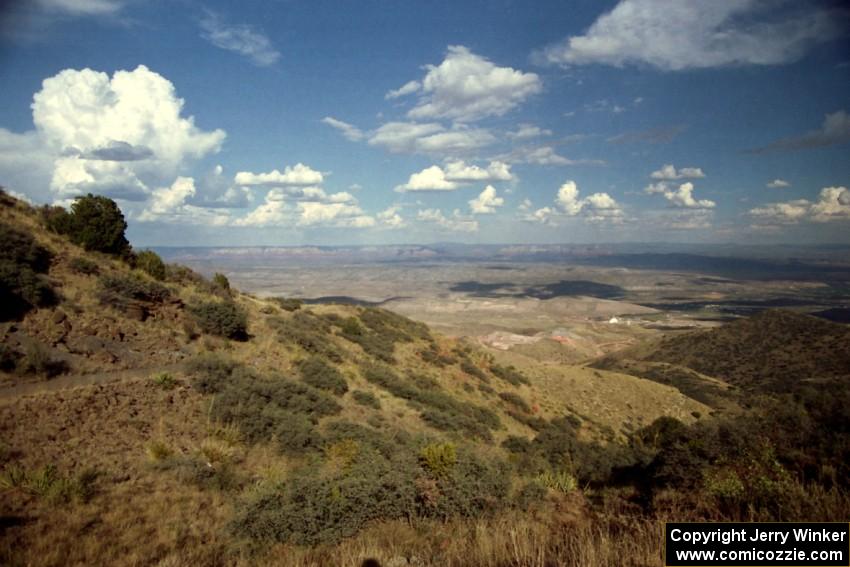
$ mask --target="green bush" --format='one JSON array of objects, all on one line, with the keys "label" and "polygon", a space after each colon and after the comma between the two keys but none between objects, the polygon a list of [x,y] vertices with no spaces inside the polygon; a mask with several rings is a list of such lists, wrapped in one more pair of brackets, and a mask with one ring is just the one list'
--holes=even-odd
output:
[{"label": "green bush", "polygon": [[286,311],[293,312],[299,310],[303,305],[303,301],[299,299],[293,298],[272,298],[280,307]]},{"label": "green bush", "polygon": [[423,420],[434,428],[444,431],[465,432],[479,438],[489,441],[492,437],[490,429],[498,429],[501,425],[498,416],[489,409],[458,401],[456,398],[438,389],[423,389],[410,380],[404,379],[395,374],[390,368],[380,365],[371,365],[363,369],[363,377],[368,381],[383,388],[398,398],[405,399],[414,407],[418,409]]},{"label": "green bush", "polygon": [[149,280],[135,274],[127,275],[105,275],[100,277],[99,282],[98,298],[102,304],[111,306],[126,314],[133,308],[142,310],[141,319],[146,317],[148,307],[157,304],[162,304],[172,296],[168,288],[159,283]]},{"label": "green bush", "polygon": [[188,306],[188,310],[194,317],[201,330],[205,333],[236,340],[247,340],[247,314],[232,301],[213,301],[198,303]]},{"label": "green bush", "polygon": [[212,279],[212,284],[217,287],[224,291],[229,293],[231,289],[230,283],[227,277],[224,274],[216,272]]},{"label": "green bush", "polygon": [[432,340],[426,326],[386,310],[375,308],[362,308],[359,313],[359,319],[351,317],[343,322],[341,328],[341,336],[361,346],[365,353],[383,362],[394,363],[394,347],[397,342],[410,342],[415,339]]},{"label": "green bush", "polygon": [[166,274],[165,278],[167,282],[176,283],[182,285],[194,285],[203,288],[207,288],[207,283],[203,276],[186,266],[175,263],[170,263],[165,265]]},{"label": "green bush", "polygon": [[512,366],[508,366],[506,367],[495,364],[490,366],[490,371],[499,378],[506,381],[515,386],[518,386],[522,384],[529,384],[529,380],[521,373]]},{"label": "green bush", "polygon": [[431,344],[429,348],[423,350],[418,353],[424,362],[442,368],[455,364],[458,361],[455,358],[441,354],[434,344]]},{"label": "green bush", "polygon": [[154,384],[161,389],[166,390],[170,390],[177,386],[178,382],[170,373],[166,372],[162,372],[152,375],[151,379]]},{"label": "green bush", "polygon": [[431,443],[423,447],[419,453],[422,464],[427,471],[435,478],[442,478],[448,476],[452,471],[457,461],[457,449],[455,445],[451,443]]},{"label": "green bush", "polygon": [[348,390],[348,385],[346,380],[342,374],[335,368],[327,363],[320,357],[314,356],[302,361],[299,365],[299,370],[303,381],[312,386],[320,389],[327,390],[339,396],[344,395]]},{"label": "green bush", "polygon": [[18,360],[17,367],[18,372],[25,374],[31,374],[41,376],[45,378],[51,378],[68,370],[68,365],[64,360],[58,359],[52,356],[48,348],[39,342],[35,341],[29,341],[26,346],[24,356]]},{"label": "green bush", "polygon": [[297,472],[283,487],[272,486],[262,490],[242,505],[230,527],[238,535],[261,541],[290,543],[311,546],[334,543],[355,534],[373,520],[390,520],[411,517],[416,511],[416,493],[414,484],[415,462],[405,462],[398,458],[390,460],[371,450],[361,450],[350,465],[338,471],[336,475],[322,475],[312,466]]},{"label": "green bush", "polygon": [[155,469],[171,472],[181,484],[194,486],[203,489],[213,489],[223,491],[233,490],[238,487],[238,478],[232,465],[226,462],[212,464],[198,456],[180,455],[169,455],[156,463]]},{"label": "green bush", "polygon": [[72,230],[72,218],[70,214],[65,208],[58,206],[44,205],[39,211],[43,222],[46,228],[52,232],[63,235],[68,235]]},{"label": "green bush", "polygon": [[517,492],[515,499],[515,507],[521,510],[527,510],[535,504],[544,500],[548,492],[547,487],[535,479],[524,484],[521,489]]},{"label": "green bush", "polygon": [[38,244],[31,235],[4,224],[0,223],[0,289],[0,321],[18,319],[33,308],[54,305],[57,301],[57,297],[49,281],[43,276],[49,269],[52,255],[49,250]]},{"label": "green bush", "polygon": [[461,362],[460,367],[462,371],[469,375],[473,376],[477,378],[483,382],[489,382],[490,378],[480,369],[476,366],[470,361],[470,360],[466,359]]},{"label": "green bush", "polygon": [[295,453],[321,448],[323,441],[314,425],[323,417],[338,414],[342,408],[330,395],[309,386],[277,376],[263,377],[245,366],[221,357],[205,356],[194,360],[186,367],[192,378],[192,384],[202,392],[215,394],[210,413],[211,417],[220,422],[236,424],[248,441],[267,441],[274,438],[282,451]]},{"label": "green bush", "polygon": [[161,284],[147,280],[134,274],[128,275],[107,275],[100,278],[100,297],[103,302],[112,305],[120,305],[126,301],[133,300],[154,304],[163,303],[171,297],[169,289]]},{"label": "green bush", "polygon": [[603,446],[595,442],[582,441],[579,437],[576,423],[568,417],[554,418],[537,435],[531,442],[523,438],[509,437],[501,445],[513,454],[517,469],[527,473],[539,474],[547,471],[552,472],[565,471],[574,476],[579,483],[599,485],[609,481],[614,470],[634,465],[636,458],[634,451],[613,442]]},{"label": "green bush", "polygon": [[281,341],[293,343],[309,354],[318,355],[336,363],[342,362],[342,357],[339,351],[330,339],[330,323],[323,318],[305,310],[296,311],[290,318],[275,317],[268,320],[269,324],[276,330]]},{"label": "green bush", "polygon": [[72,271],[78,274],[87,275],[99,275],[99,270],[98,265],[94,262],[82,257],[75,257],[69,262],[69,266]]},{"label": "green bush", "polygon": [[509,409],[506,413],[515,420],[538,432],[544,430],[548,425],[547,420],[539,416],[533,416],[523,412]]},{"label": "green bush", "polygon": [[186,365],[186,372],[192,376],[192,385],[204,394],[212,394],[220,392],[228,388],[231,382],[239,382],[245,379],[244,374],[251,374],[248,368],[233,360],[217,354],[204,354],[189,360]]},{"label": "green bush", "polygon": [[[277,542],[314,546],[333,543],[357,533],[371,521],[423,517],[446,519],[455,516],[473,517],[499,510],[506,505],[510,481],[506,465],[499,461],[487,461],[469,453],[457,454],[453,445],[433,444],[433,451],[418,448],[408,440],[390,437],[365,427],[345,422],[332,422],[327,426],[325,459],[314,460],[294,471],[284,484],[264,485],[238,506],[236,516],[230,527],[236,534],[256,541]],[[435,459],[426,459],[422,454],[432,452]],[[436,469],[429,468],[429,462],[435,465]]]},{"label": "green bush", "polygon": [[94,469],[86,469],[74,476],[62,474],[55,465],[49,464],[37,470],[29,471],[15,463],[7,463],[0,475],[0,487],[8,489],[18,489],[56,504],[66,503],[72,500],[86,503],[97,493],[95,484],[100,473]]},{"label": "green bush", "polygon": [[90,194],[76,198],[67,216],[51,209],[46,215],[48,228],[62,234],[67,235],[72,242],[90,251],[97,251],[120,256],[128,255],[131,247],[125,236],[127,226],[123,214],[115,202],[107,197]]},{"label": "green bush", "polygon": [[358,319],[355,317],[346,317],[342,322],[340,328],[343,334],[344,335],[357,336],[361,336],[364,334],[365,330]]},{"label": "green bush", "polygon": [[578,487],[577,482],[575,477],[570,473],[566,471],[545,471],[537,476],[537,481],[544,486],[565,494],[572,492]]},{"label": "green bush", "polygon": [[531,413],[531,408],[525,400],[520,396],[512,392],[503,392],[498,395],[501,399],[511,405],[525,413]]},{"label": "green bush", "polygon": [[148,250],[144,250],[135,254],[134,263],[135,267],[145,272],[156,280],[161,281],[165,280],[166,276],[166,267],[159,255],[152,251]]},{"label": "green bush", "polygon": [[371,407],[377,410],[381,408],[380,402],[376,396],[370,392],[359,390],[352,391],[352,397],[355,402],[366,407]]},{"label": "green bush", "polygon": [[498,511],[509,503],[508,499],[511,483],[511,476],[506,464],[498,460],[485,460],[465,451],[459,454],[449,473],[435,480],[434,484],[418,482],[419,493],[417,498],[420,504],[419,513],[423,516],[446,520],[453,517],[476,517]]}]

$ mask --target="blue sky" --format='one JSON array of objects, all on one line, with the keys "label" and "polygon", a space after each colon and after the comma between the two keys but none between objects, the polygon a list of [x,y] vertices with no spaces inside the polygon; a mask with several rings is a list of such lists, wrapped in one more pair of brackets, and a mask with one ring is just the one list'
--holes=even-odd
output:
[{"label": "blue sky", "polygon": [[463,242],[511,243],[668,241],[681,242],[850,243],[850,18],[840,2],[793,2],[789,0],[699,0],[417,2],[221,2],[113,0],[36,0],[6,3],[0,14],[0,184],[35,203],[69,204],[76,195],[91,192],[115,197],[127,217],[134,245],[261,245]]}]

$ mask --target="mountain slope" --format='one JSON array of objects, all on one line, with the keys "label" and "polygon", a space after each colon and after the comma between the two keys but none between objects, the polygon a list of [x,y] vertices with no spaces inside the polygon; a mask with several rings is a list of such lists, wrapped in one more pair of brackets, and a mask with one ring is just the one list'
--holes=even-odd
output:
[{"label": "mountain slope", "polygon": [[846,384],[850,377],[850,327],[802,314],[781,310],[768,310],[749,318],[735,321],[714,329],[691,332],[675,336],[668,336],[653,343],[615,353],[594,363],[597,368],[615,369],[676,386],[685,393],[715,406],[720,399],[729,397],[727,383],[749,392],[776,393],[793,391],[808,384],[838,381]]}]

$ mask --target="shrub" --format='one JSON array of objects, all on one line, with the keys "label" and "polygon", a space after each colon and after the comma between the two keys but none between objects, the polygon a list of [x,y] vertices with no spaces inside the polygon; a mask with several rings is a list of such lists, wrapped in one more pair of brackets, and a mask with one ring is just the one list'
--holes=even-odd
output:
[{"label": "shrub", "polygon": [[227,462],[213,464],[197,457],[189,456],[178,456],[169,459],[163,463],[163,467],[171,471],[181,484],[190,484],[202,489],[213,489],[226,491],[237,487],[237,478],[233,467]]},{"label": "shrub", "polygon": [[344,335],[358,336],[362,336],[365,330],[356,317],[347,317],[342,321],[340,329]]},{"label": "shrub", "polygon": [[441,354],[433,343],[428,349],[424,349],[418,353],[424,362],[442,368],[456,363],[458,361],[454,358]]},{"label": "shrub", "polygon": [[152,382],[158,387],[165,390],[171,390],[177,385],[177,381],[170,373],[166,372],[159,372],[161,373],[154,374],[151,378]]},{"label": "shrub", "polygon": [[165,280],[166,276],[166,267],[159,255],[152,251],[148,250],[144,250],[135,254],[134,263],[135,267],[145,272],[156,280],[161,281]]},{"label": "shrub", "polygon": [[31,341],[26,344],[24,356],[18,360],[17,369],[20,373],[38,375],[46,378],[50,378],[68,370],[68,364],[63,360],[55,358],[51,355],[50,350],[41,343],[36,341]]},{"label": "shrub", "polygon": [[506,381],[514,386],[518,386],[522,384],[529,384],[529,380],[521,373],[512,366],[506,367],[494,364],[490,366],[490,371],[499,378]]},{"label": "shrub", "polygon": [[535,473],[565,471],[573,475],[579,483],[601,484],[609,480],[613,470],[635,464],[635,453],[627,448],[614,443],[603,446],[595,442],[587,442],[579,439],[575,423],[568,418],[562,417],[554,419],[538,432],[537,436],[531,441],[520,438],[510,437],[503,442],[503,447],[515,455],[515,461],[519,470]]},{"label": "shrub", "polygon": [[135,274],[128,275],[104,275],[99,280],[99,286],[98,297],[101,303],[111,306],[126,313],[131,305],[147,304],[148,305],[164,303],[171,295],[170,290],[161,284],[146,279]]},{"label": "shrub", "polygon": [[188,307],[189,312],[194,316],[198,325],[204,333],[220,336],[236,340],[247,340],[247,314],[232,301],[214,302],[197,303]]},{"label": "shrub", "polygon": [[395,396],[406,400],[414,407],[418,409],[423,420],[436,429],[455,432],[464,432],[488,441],[492,438],[489,429],[498,429],[501,425],[498,416],[489,409],[462,402],[438,389],[421,389],[409,381],[401,378],[386,366],[372,365],[364,369],[363,376],[366,380],[385,389]]},{"label": "shrub", "polygon": [[43,222],[46,228],[52,232],[63,235],[68,235],[72,230],[72,216],[65,208],[58,206],[44,205],[39,211]]},{"label": "shrub", "polygon": [[194,285],[203,287],[206,282],[203,276],[186,266],[175,263],[170,263],[165,265],[166,275],[165,277],[166,281],[183,285]]},{"label": "shrub", "polygon": [[373,408],[379,410],[381,407],[380,402],[376,396],[370,392],[359,390],[352,391],[352,397],[355,402],[361,405]]},{"label": "shrub", "polygon": [[479,383],[477,387],[479,391],[486,395],[491,395],[489,396],[495,395],[496,391],[490,386],[487,384],[483,383]]},{"label": "shrub", "polygon": [[163,439],[153,439],[145,444],[145,452],[150,461],[157,462],[167,459],[173,455],[174,451]]},{"label": "shrub", "polygon": [[348,390],[348,386],[347,382],[341,373],[335,368],[331,366],[319,357],[313,356],[301,362],[299,369],[303,381],[312,386],[320,389],[327,390],[339,396],[344,395]]},{"label": "shrub", "polygon": [[542,485],[548,488],[567,494],[573,491],[577,488],[577,482],[575,477],[567,471],[545,471],[537,476],[537,481]]},{"label": "shrub", "polygon": [[487,461],[473,454],[464,452],[458,456],[456,462],[449,473],[437,479],[433,486],[426,483],[419,483],[419,513],[424,516],[439,518],[445,520],[454,516],[475,517],[496,511],[506,505],[511,483],[511,477],[505,463],[497,460]]},{"label": "shrub", "polygon": [[362,448],[368,448],[377,452],[385,458],[391,459],[408,452],[412,444],[410,437],[404,430],[397,430],[389,435],[375,429],[343,420],[336,420],[326,424],[324,430],[325,442],[332,443],[347,439],[357,441]]},{"label": "shrub", "polygon": [[331,470],[338,471],[344,471],[348,470],[359,455],[361,451],[360,443],[353,439],[343,439],[338,441],[327,444],[324,448],[324,452],[326,463]]},{"label": "shrub", "polygon": [[489,382],[490,378],[480,369],[476,366],[470,361],[470,360],[466,359],[461,362],[460,367],[462,371],[468,374],[477,378],[483,382]]},{"label": "shrub", "polygon": [[229,387],[231,382],[238,382],[244,379],[242,375],[248,371],[244,366],[228,358],[213,353],[192,358],[186,365],[186,370],[192,377],[192,385],[204,394],[218,393]]},{"label": "shrub", "polygon": [[308,353],[321,356],[333,362],[342,362],[342,357],[330,338],[330,324],[324,319],[308,311],[297,311],[288,319],[279,317],[269,318],[269,324],[276,329],[280,340],[293,343]]},{"label": "shrub", "polygon": [[531,413],[531,408],[525,400],[520,396],[512,392],[503,392],[498,395],[502,400],[513,406],[526,413]]},{"label": "shrub", "polygon": [[414,484],[415,463],[386,459],[375,451],[363,450],[348,466],[332,475],[321,475],[312,466],[299,471],[282,487],[268,487],[243,504],[231,526],[235,533],[255,540],[286,542],[301,545],[331,544],[355,534],[373,519],[389,520],[413,516],[416,506],[416,494]]},{"label": "shrub", "polygon": [[55,465],[49,464],[35,471],[28,471],[17,464],[11,463],[6,465],[0,476],[0,486],[9,489],[16,488],[54,503],[66,503],[72,500],[76,500],[84,503],[89,501],[95,494],[96,490],[95,483],[100,474],[94,469],[86,469],[75,476],[68,476],[61,474]]},{"label": "shrub", "polygon": [[99,274],[99,269],[96,263],[82,257],[74,257],[69,263],[69,267],[74,273],[85,275],[95,275]]},{"label": "shrub", "polygon": [[0,289],[0,320],[4,321],[21,317],[33,308],[54,305],[58,299],[49,281],[43,276],[49,269],[52,255],[49,250],[38,244],[31,235],[4,224],[0,223]]},{"label": "shrub", "polygon": [[535,479],[524,484],[515,497],[515,506],[521,510],[526,510],[537,502],[544,500],[548,492],[547,487]]},{"label": "shrub", "polygon": [[0,343],[0,370],[7,372],[11,372],[15,370],[18,365],[21,355],[6,344]]},{"label": "shrub", "polygon": [[127,255],[130,251],[130,247],[124,233],[127,227],[123,214],[115,202],[107,197],[89,194],[76,198],[67,217],[55,211],[49,215],[48,227],[58,233],[68,235],[71,241],[87,250],[102,252],[115,255]]},{"label": "shrub", "polygon": [[344,321],[341,327],[341,336],[361,346],[365,353],[376,358],[381,361],[391,363],[395,362],[394,353],[394,347],[396,342],[410,342],[417,338],[431,340],[430,335],[426,326],[386,310],[374,308],[364,308],[360,310],[359,319],[351,317]]},{"label": "shrub", "polygon": [[548,426],[548,422],[543,418],[539,416],[532,416],[527,413],[508,409],[507,414],[514,419],[519,422],[538,432],[543,430]]},{"label": "shrub", "polygon": [[456,446],[451,443],[432,443],[425,446],[421,449],[419,454],[421,462],[425,469],[435,478],[440,478],[448,476],[452,471],[457,461],[457,455]]},{"label": "shrub", "polygon": [[216,272],[212,279],[212,284],[217,287],[226,292],[230,292],[231,288],[230,283],[228,279],[224,274]]},{"label": "shrub", "polygon": [[248,441],[264,441],[275,439],[281,451],[297,453],[321,447],[323,442],[314,425],[323,417],[339,413],[342,408],[331,396],[312,387],[277,376],[265,378],[244,366],[222,358],[208,356],[197,359],[188,366],[194,384],[202,392],[216,394],[210,410],[210,417],[221,423],[235,424]]},{"label": "shrub", "polygon": [[303,301],[299,299],[293,298],[273,298],[274,301],[278,303],[281,308],[289,312],[293,312],[299,310],[303,305]]}]

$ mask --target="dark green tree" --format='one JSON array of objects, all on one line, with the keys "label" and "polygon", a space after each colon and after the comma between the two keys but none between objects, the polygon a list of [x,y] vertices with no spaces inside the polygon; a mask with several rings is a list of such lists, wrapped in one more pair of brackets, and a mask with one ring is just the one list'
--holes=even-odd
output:
[{"label": "dark green tree", "polygon": [[127,225],[122,212],[115,202],[110,198],[89,194],[77,198],[71,207],[70,218],[68,225],[68,234],[72,242],[81,246],[87,250],[96,251],[123,256],[129,253],[131,247],[125,236]]}]

